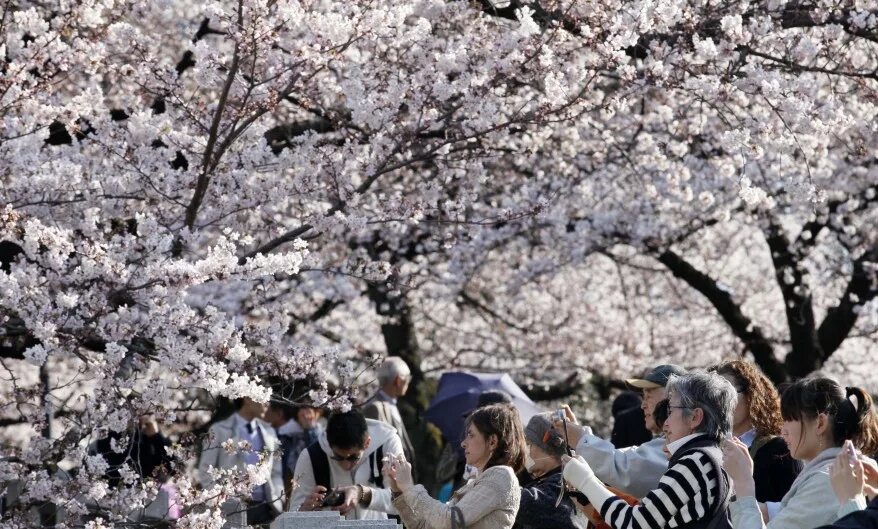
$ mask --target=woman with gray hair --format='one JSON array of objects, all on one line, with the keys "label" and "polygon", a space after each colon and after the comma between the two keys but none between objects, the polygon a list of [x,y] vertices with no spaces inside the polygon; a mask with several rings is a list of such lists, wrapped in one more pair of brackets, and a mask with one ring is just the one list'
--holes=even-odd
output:
[{"label": "woman with gray hair", "polygon": [[717,373],[694,373],[671,378],[668,383],[669,414],[663,426],[670,458],[668,469],[660,479],[658,487],[647,494],[638,505],[631,505],[613,494],[597,479],[586,461],[578,457],[567,461],[562,474],[568,482],[584,493],[608,525],[615,529],[702,528],[731,528],[728,514],[729,480],[722,467],[722,452],[719,444],[730,435],[737,394],[731,383]]}]

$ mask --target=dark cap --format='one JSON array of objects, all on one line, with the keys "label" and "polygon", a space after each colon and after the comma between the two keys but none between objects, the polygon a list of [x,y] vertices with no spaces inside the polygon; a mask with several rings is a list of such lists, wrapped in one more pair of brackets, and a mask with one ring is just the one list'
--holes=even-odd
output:
[{"label": "dark cap", "polygon": [[657,366],[654,368],[641,379],[629,379],[625,382],[631,386],[642,389],[652,389],[666,386],[670,377],[674,375],[681,376],[686,374],[686,370],[679,366],[671,364]]}]

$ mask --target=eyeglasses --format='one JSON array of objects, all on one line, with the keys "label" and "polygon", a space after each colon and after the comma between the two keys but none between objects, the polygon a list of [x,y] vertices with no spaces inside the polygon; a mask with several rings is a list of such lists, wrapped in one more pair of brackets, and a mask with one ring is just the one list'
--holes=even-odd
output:
[{"label": "eyeglasses", "polygon": [[340,456],[334,453],[328,457],[333,460],[340,462],[348,462],[355,463],[362,458],[362,453],[349,455],[350,456]]}]

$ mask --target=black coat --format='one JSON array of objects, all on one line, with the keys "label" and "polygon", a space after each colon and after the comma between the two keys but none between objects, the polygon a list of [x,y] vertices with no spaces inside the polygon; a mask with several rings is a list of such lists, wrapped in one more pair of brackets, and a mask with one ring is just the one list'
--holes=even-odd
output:
[{"label": "black coat", "polygon": [[[801,463],[791,457],[785,441],[779,437],[773,437],[765,441],[755,440],[750,451],[754,462],[754,470],[755,494],[758,502],[780,502],[783,497],[789,490],[793,482],[801,470]],[[752,449],[756,447],[755,454]]]},{"label": "black coat", "polygon": [[569,496],[565,495],[559,506],[555,507],[561,484],[561,469],[560,467],[538,478],[520,478],[521,484],[521,497],[519,509],[512,529],[575,529],[579,527],[573,520],[576,510]]},{"label": "black coat", "polygon": [[144,435],[139,431],[135,431],[131,436],[127,446],[123,451],[118,453],[112,449],[112,441],[119,442],[123,436],[122,433],[111,431],[109,436],[98,440],[93,446],[92,452],[103,456],[108,465],[106,475],[111,486],[117,486],[121,480],[119,469],[123,464],[128,463],[143,478],[155,478],[164,483],[173,461],[167,451],[170,441],[160,433],[150,437]]},{"label": "black coat", "polygon": [[614,447],[618,449],[633,446],[638,446],[653,439],[653,435],[645,426],[644,411],[639,407],[635,407],[619,412],[615,417],[610,440]]},{"label": "black coat", "polygon": [[866,509],[848,514],[835,522],[831,524],[823,526],[817,529],[878,529],[878,496],[868,504]]}]

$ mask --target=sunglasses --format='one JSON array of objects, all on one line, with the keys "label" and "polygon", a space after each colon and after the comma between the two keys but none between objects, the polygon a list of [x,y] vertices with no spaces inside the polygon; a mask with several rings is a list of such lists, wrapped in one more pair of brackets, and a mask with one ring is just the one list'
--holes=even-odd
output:
[{"label": "sunglasses", "polygon": [[348,462],[355,463],[362,458],[362,453],[358,454],[353,454],[345,457],[339,456],[333,452],[333,454],[329,456],[332,460],[340,462]]}]

